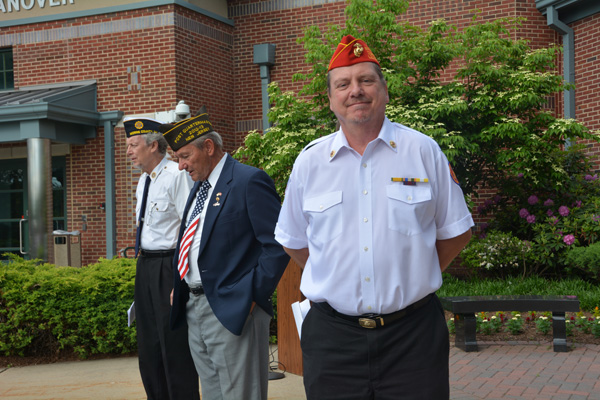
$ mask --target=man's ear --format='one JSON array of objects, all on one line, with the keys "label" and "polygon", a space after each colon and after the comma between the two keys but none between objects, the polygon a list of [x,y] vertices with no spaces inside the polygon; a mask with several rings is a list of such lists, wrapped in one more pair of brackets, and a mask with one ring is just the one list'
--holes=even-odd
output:
[{"label": "man's ear", "polygon": [[213,155],[215,151],[215,147],[214,142],[212,139],[209,138],[205,140],[203,145],[206,149],[208,155],[211,156]]}]

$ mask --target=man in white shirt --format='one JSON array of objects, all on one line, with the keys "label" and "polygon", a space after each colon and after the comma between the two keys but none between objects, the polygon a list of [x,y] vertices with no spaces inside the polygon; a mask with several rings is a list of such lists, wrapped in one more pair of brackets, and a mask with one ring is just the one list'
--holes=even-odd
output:
[{"label": "man in white shirt", "polygon": [[328,75],[328,93],[331,109],[339,120],[341,129],[308,145],[298,157],[291,174],[276,230],[276,238],[292,258],[304,269],[300,289],[313,304],[303,323],[301,339],[305,388],[309,399],[449,399],[449,344],[443,309],[435,293],[442,283],[442,272],[470,239],[473,222],[459,185],[444,154],[432,139],[407,127],[390,122],[384,114],[389,94],[378,61],[364,41],[346,35],[331,58]]},{"label": "man in white shirt", "polygon": [[187,171],[196,183],[189,196],[184,213],[175,258],[173,301],[171,320],[174,327],[187,321],[189,344],[200,379],[203,400],[267,400],[269,327],[273,311],[271,297],[290,259],[274,237],[274,230],[281,204],[272,180],[264,171],[238,162],[223,150],[222,137],[213,130],[205,108],[198,115],[174,125],[161,127],[167,141],[179,159],[179,168]]},{"label": "man in white shirt", "polygon": [[134,166],[143,172],[139,180],[136,193],[136,219],[138,223],[135,252],[138,257],[136,270],[135,291],[135,304],[139,365],[142,381],[149,399],[199,399],[199,382],[187,343],[187,329],[171,330],[169,325],[170,309],[169,295],[172,289],[172,262],[186,199],[193,183],[186,173],[178,169],[177,163],[167,158],[167,143],[158,129],[162,122],[149,119],[125,119],[124,124],[126,133],[127,154]]}]

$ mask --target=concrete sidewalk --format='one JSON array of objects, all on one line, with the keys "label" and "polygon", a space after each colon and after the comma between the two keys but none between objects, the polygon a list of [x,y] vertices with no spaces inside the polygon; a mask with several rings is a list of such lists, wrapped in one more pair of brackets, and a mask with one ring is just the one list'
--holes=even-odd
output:
[{"label": "concrete sidewalk", "polygon": [[[479,352],[466,353],[452,345],[450,355],[451,400],[503,399],[568,400],[584,399],[600,400],[600,345],[575,345],[573,350],[567,353],[554,353],[550,343],[489,343],[481,342]],[[136,356],[103,360],[68,362],[6,369],[0,373],[0,399],[38,400],[43,399],[77,400],[145,399],[145,393],[140,379]],[[285,378],[269,381],[269,400],[305,400],[302,377],[286,373]]]}]

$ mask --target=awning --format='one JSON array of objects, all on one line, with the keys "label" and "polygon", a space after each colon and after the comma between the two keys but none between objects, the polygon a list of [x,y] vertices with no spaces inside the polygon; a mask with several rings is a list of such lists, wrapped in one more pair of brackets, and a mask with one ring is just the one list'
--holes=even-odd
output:
[{"label": "awning", "polygon": [[86,139],[96,138],[96,128],[101,125],[102,117],[97,111],[96,94],[96,81],[84,81],[58,84],[32,86],[10,91],[0,91],[0,143],[24,141],[29,138],[46,138],[56,143],[85,144]]}]

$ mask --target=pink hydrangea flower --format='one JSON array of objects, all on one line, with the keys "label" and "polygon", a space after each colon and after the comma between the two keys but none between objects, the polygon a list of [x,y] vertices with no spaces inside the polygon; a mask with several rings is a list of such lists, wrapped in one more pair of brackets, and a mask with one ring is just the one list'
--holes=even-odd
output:
[{"label": "pink hydrangea flower", "polygon": [[574,235],[570,234],[566,235],[563,238],[564,243],[570,246],[571,245],[573,244],[575,240]]},{"label": "pink hydrangea flower", "polygon": [[551,199],[547,199],[544,203],[544,206],[549,207],[553,205],[554,203],[555,202]]},{"label": "pink hydrangea flower", "polygon": [[522,218],[527,218],[529,215],[529,213],[527,209],[523,208],[519,211],[519,216]]},{"label": "pink hydrangea flower", "polygon": [[528,198],[528,202],[530,205],[534,205],[537,204],[539,200],[537,196],[533,195],[532,195]]},{"label": "pink hydrangea flower", "polygon": [[526,219],[528,223],[532,224],[535,223],[536,219],[535,215],[531,214],[529,215],[528,215]]},{"label": "pink hydrangea flower", "polygon": [[569,215],[569,208],[566,206],[563,206],[559,207],[559,214],[564,217],[565,217]]}]

